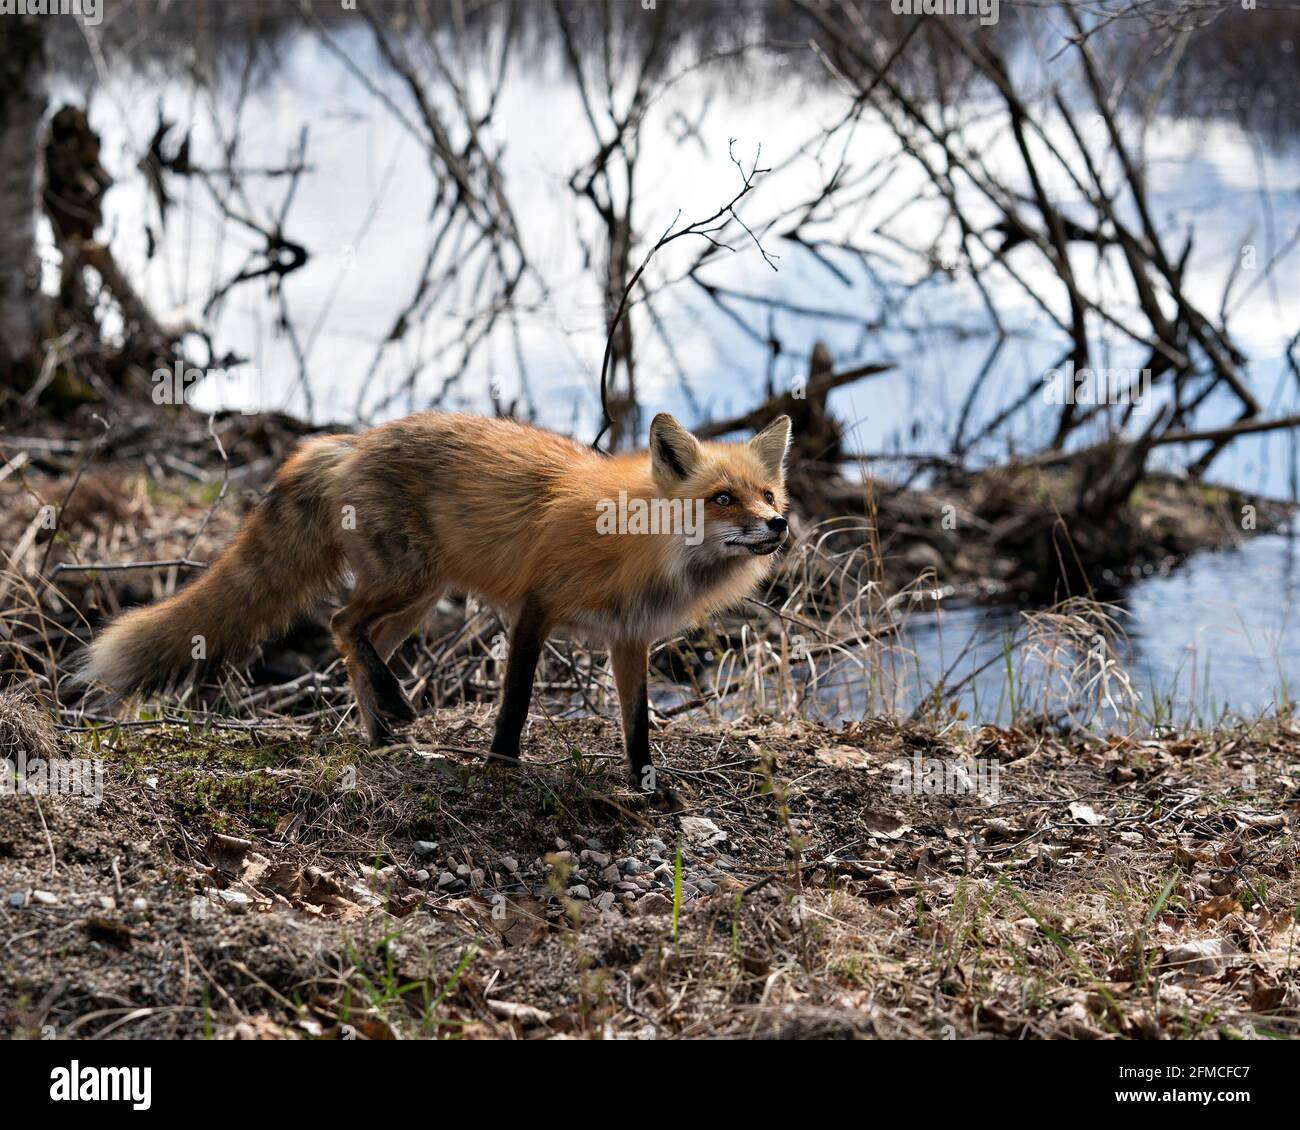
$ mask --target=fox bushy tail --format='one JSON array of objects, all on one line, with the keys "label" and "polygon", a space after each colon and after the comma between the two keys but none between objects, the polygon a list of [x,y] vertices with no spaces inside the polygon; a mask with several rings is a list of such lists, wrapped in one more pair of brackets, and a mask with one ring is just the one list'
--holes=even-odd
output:
[{"label": "fox bushy tail", "polygon": [[222,659],[242,659],[259,643],[287,630],[293,618],[326,593],[342,571],[343,557],[338,542],[339,516],[330,512],[329,492],[339,466],[353,446],[351,436],[327,436],[307,441],[282,467],[270,491],[240,527],[234,541],[200,577],[177,594],[154,605],[130,610],[114,620],[88,648],[77,681],[101,685],[115,702],[132,693],[183,685]]}]

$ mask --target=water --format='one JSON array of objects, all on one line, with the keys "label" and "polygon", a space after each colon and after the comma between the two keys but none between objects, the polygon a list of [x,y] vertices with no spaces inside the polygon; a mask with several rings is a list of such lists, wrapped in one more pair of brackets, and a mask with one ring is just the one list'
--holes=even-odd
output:
[{"label": "water", "polygon": [[[192,158],[210,166],[236,110],[232,82],[219,83],[211,97],[169,66],[138,72],[112,64],[91,102],[91,122],[104,136],[104,160],[119,182],[107,197],[107,229],[119,261],[162,316],[212,324],[215,352],[247,358],[258,379],[233,386],[214,375],[196,392],[196,408],[243,400],[332,420],[380,420],[430,404],[490,411],[492,395],[544,424],[582,435],[595,432],[605,311],[598,279],[602,235],[591,205],[567,185],[596,147],[554,42],[512,55],[490,128],[529,264],[511,318],[497,322],[467,356],[484,253],[450,238],[439,251],[437,270],[461,267],[431,294],[403,340],[386,348],[382,340],[415,293],[442,214],[431,208],[439,187],[417,137],[356,76],[359,71],[410,117],[415,111],[401,81],[383,67],[368,32],[354,21],[332,27],[334,50],[297,25],[277,40],[240,118],[238,165],[251,169],[285,164],[303,126],[309,127],[308,160],[284,228],[311,251],[311,260],[270,295],[262,283],[239,286],[211,312],[203,308],[214,287],[247,265],[260,240],[226,215],[197,179],[169,181],[176,202],[162,227],[146,180],[134,169],[161,112],[190,130]],[[835,393],[831,405],[849,425],[848,445],[857,451],[944,451],[972,382],[998,346],[967,426],[968,435],[1021,395],[1029,378],[1059,361],[1064,342],[1028,295],[1005,277],[990,284],[1008,333],[1000,345],[990,336],[981,296],[964,271],[946,272],[899,249],[895,236],[933,229],[938,260],[955,250],[924,177],[906,164],[872,183],[874,162],[895,143],[883,125],[864,118],[844,151],[870,188],[851,209],[814,219],[803,233],[826,244],[819,258],[782,239],[780,217],[814,196],[841,146],[809,147],[809,134],[844,115],[844,93],[775,49],[753,55],[744,80],[705,68],[656,87],[637,162],[634,264],[680,211],[681,224],[710,214],[740,186],[731,157],[772,167],[740,211],[780,269],[774,272],[742,230],[727,233],[735,253],[718,253],[702,272],[714,296],[684,276],[705,245],[685,239],[664,250],[647,273],[655,308],[634,311],[639,395],[647,414],[666,408],[689,420],[737,413],[805,372],[813,341],[826,340],[839,367],[890,360],[896,371]],[[1244,270],[1232,296],[1234,340],[1248,354],[1251,382],[1271,414],[1299,410],[1285,351],[1299,308],[1300,155],[1292,138],[1269,144],[1226,118],[1158,116],[1147,139],[1151,207],[1165,231],[1196,233],[1186,275],[1191,298],[1216,311],[1226,275],[1249,246],[1257,267]],[[1247,535],[1240,549],[1200,556],[1172,574],[1138,580],[1123,598],[1133,684],[1201,710],[1259,710],[1300,677],[1300,646],[1289,641],[1296,608],[1296,542],[1283,536]],[[949,609],[939,618],[912,617],[905,643],[918,654],[912,696],[971,646],[949,683],[995,658],[1020,619],[1012,610]],[[1248,491],[1289,496],[1297,465],[1293,437],[1276,434],[1238,441],[1214,467],[1214,477]],[[1042,397],[974,456],[990,460],[1040,444],[1056,410]],[[287,180],[246,175],[229,206],[266,224],[282,207]],[[984,718],[1006,710],[1005,676],[992,665],[963,690],[961,708]],[[1125,338],[1098,328],[1097,364],[1137,367],[1144,359]],[[1136,305],[1110,271],[1081,271],[1122,317]],[[1060,282],[1031,262],[1017,262],[1030,289],[1061,310]],[[477,106],[485,105],[489,66],[470,61],[466,79]],[[990,135],[984,157],[994,167],[1013,153],[1011,139]],[[1047,188],[1067,205],[1076,190],[1058,173]],[[437,104],[456,130],[455,108],[435,86]],[[1175,466],[1187,453],[1165,447],[1156,462]],[[1226,421],[1235,407],[1225,398],[1206,405]],[[1267,283],[1256,281],[1275,255],[1282,263]],[[151,258],[146,223],[160,240]],[[783,343],[770,365],[769,336]],[[843,709],[858,708],[852,687]]]},{"label": "water", "polygon": [[[1114,621],[1123,634],[1115,649],[1130,680],[1134,697],[1121,705],[1147,723],[1212,721],[1226,714],[1248,718],[1272,710],[1295,695],[1300,667],[1300,637],[1295,620],[1300,599],[1300,540],[1292,534],[1247,534],[1240,547],[1199,554],[1177,568],[1135,581],[1112,606]],[[1046,678],[1044,663],[1036,662],[1023,642],[1028,630],[1024,616],[1016,609],[963,607],[910,617],[898,643],[900,679],[892,687],[896,711],[909,713],[946,672],[948,687],[962,686],[959,693],[944,696],[945,709],[954,701],[971,720],[1009,722],[1012,702],[1003,647],[1009,639],[1022,642],[1011,660],[1021,699],[1037,695]],[[851,684],[827,696],[831,714],[860,715],[869,705],[861,687]],[[1060,710],[1063,687],[1057,679],[1043,705]],[[1114,719],[1116,712],[1103,707],[1096,716],[1104,722]],[[1075,717],[1089,713],[1085,705],[1075,703]]]}]

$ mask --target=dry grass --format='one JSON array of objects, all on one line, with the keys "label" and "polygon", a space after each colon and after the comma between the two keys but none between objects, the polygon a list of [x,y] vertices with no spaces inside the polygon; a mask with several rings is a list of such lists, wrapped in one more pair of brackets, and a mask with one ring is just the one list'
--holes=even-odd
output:
[{"label": "dry grass", "polygon": [[30,758],[50,759],[59,753],[58,735],[53,721],[28,694],[10,691],[0,692],[0,759],[15,761],[21,755]]},{"label": "dry grass", "polygon": [[[5,1024],[21,1032],[80,1036],[667,1037],[710,1036],[1092,1037],[1285,1036],[1300,1033],[1294,846],[1288,806],[1300,729],[1288,723],[1156,741],[1062,741],[1015,730],[948,731],[873,722],[834,732],[806,722],[674,723],[656,735],[671,777],[691,806],[685,818],[636,813],[622,791],[617,729],[604,721],[533,722],[524,772],[486,771],[476,754],[488,713],[460,708],[420,722],[408,748],[372,753],[329,731],[143,725],[75,735],[84,752],[104,759],[106,789],[100,806],[54,796],[11,808],[0,856],[3,889],[29,893],[27,905],[0,911],[8,955],[0,979]],[[901,768],[919,756],[949,775],[996,761],[998,796],[899,791]],[[621,890],[620,858],[668,864],[646,889]],[[456,890],[438,881],[459,867],[465,876]],[[687,885],[675,896],[676,849]]]}]

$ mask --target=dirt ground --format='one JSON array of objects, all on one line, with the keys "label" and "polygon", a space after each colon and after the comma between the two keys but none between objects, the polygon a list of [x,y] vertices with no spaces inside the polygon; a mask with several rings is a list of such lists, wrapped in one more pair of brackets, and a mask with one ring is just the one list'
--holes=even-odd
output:
[{"label": "dirt ground", "polygon": [[60,756],[102,759],[102,798],[29,794],[0,796],[0,1029],[16,1037],[439,1038],[913,1037],[918,1038],[1265,1038],[1300,1035],[1300,941],[1294,832],[1300,726],[1283,719],[1204,736],[1174,733],[1152,741],[1077,741],[989,728],[940,734],[878,722],[832,731],[805,723],[672,723],[655,734],[661,764],[689,807],[679,815],[640,812],[623,786],[618,730],[613,722],[532,720],[523,771],[484,767],[487,713],[470,707],[420,720],[403,747],[367,751],[346,731],[155,723],[59,734]]}]

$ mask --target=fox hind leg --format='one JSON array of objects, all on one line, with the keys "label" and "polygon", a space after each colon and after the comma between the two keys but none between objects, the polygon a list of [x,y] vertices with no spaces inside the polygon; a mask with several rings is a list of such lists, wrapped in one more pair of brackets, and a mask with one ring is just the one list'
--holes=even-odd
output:
[{"label": "fox hind leg", "polygon": [[387,662],[403,641],[420,627],[433,608],[441,594],[441,587],[416,600],[407,607],[387,615],[378,621],[371,632],[371,640],[379,656]]},{"label": "fox hind leg", "polygon": [[391,744],[393,725],[413,721],[416,716],[397,679],[372,641],[372,636],[381,626],[388,627],[393,617],[412,611],[413,602],[408,592],[376,591],[358,588],[346,605],[335,614],[331,622],[333,634],[346,663],[349,676],[368,735],[373,744]]}]

